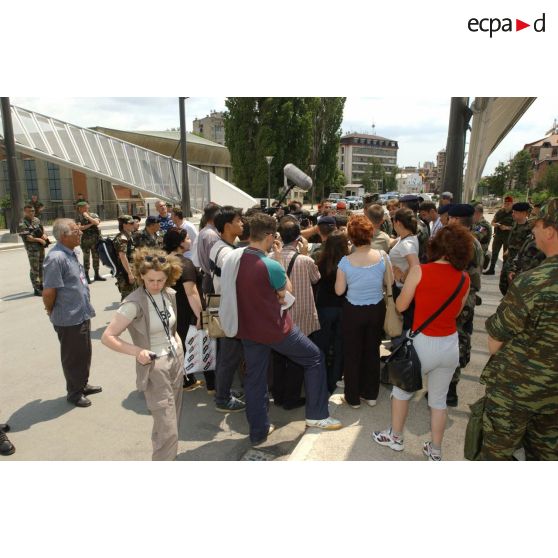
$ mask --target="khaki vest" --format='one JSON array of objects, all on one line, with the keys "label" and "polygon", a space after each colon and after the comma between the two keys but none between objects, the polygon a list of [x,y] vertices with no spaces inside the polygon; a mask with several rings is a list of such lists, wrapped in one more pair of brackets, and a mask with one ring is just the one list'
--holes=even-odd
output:
[{"label": "khaki vest", "polygon": [[[134,302],[138,308],[138,312],[136,318],[131,322],[127,328],[132,338],[133,344],[139,347],[151,350],[149,331],[150,327],[149,318],[149,301],[142,286],[131,293],[122,303],[127,302]],[[154,363],[143,365],[136,361],[136,371],[137,375],[136,386],[139,391],[145,391],[147,385],[149,373]],[[177,316],[176,298],[176,294],[174,290],[166,287],[163,292],[172,303],[175,316]],[[176,322],[171,331],[173,337],[176,333]]]}]

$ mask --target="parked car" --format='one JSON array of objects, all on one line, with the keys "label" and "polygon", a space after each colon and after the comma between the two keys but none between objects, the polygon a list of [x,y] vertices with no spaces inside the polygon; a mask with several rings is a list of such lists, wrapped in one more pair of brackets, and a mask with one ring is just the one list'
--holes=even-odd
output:
[{"label": "parked car", "polygon": [[347,208],[351,210],[357,210],[362,208],[363,207],[363,203],[362,198],[361,198],[357,196],[346,196]]},{"label": "parked car", "polygon": [[340,199],[342,199],[342,195],[339,193],[330,193],[327,201],[336,202]]}]

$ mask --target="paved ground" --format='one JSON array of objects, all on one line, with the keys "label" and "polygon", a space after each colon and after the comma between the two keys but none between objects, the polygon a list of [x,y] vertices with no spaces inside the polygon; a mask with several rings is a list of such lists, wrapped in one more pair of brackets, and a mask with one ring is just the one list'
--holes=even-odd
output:
[{"label": "paved ground", "polygon": [[[93,405],[85,410],[67,404],[56,335],[43,309],[42,300],[31,295],[26,254],[20,247],[0,251],[0,348],[3,359],[0,398],[0,421],[10,423],[12,430],[10,437],[17,450],[10,460],[149,460],[151,453],[150,435],[152,422],[142,395],[135,390],[135,375],[133,358],[110,351],[100,343],[101,335],[116,309],[119,296],[113,279],[91,285],[92,301],[98,315],[93,319],[93,355],[91,383],[103,385],[103,393],[92,396]],[[389,424],[388,391],[382,388],[377,407],[355,410],[338,405],[338,396],[333,395],[330,407],[333,413],[345,423],[346,429],[329,433],[307,430],[305,434],[303,409],[288,412],[270,405],[270,418],[279,428],[257,452],[251,450],[244,413],[224,415],[215,411],[212,400],[203,389],[185,394],[179,444],[179,460],[293,459],[308,460],[398,460],[421,459],[420,444],[428,435],[428,412],[422,395],[418,394],[412,403],[406,434],[406,451],[399,454],[372,444],[369,432]],[[459,389],[460,407],[451,410],[444,447],[444,459],[462,459],[462,443],[469,405],[483,393],[477,379],[487,357],[484,319],[493,312],[499,299],[497,275],[483,280],[483,306],[477,308],[472,362],[464,372]],[[106,232],[112,225],[106,222]]]}]

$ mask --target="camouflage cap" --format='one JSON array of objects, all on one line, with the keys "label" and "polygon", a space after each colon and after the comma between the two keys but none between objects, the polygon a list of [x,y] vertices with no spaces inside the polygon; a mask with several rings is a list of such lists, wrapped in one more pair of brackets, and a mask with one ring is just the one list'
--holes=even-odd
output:
[{"label": "camouflage cap", "polygon": [[81,207],[89,205],[88,204],[88,202],[84,201],[79,201],[76,205],[77,207]]},{"label": "camouflage cap", "polygon": [[535,222],[540,219],[544,220],[547,223],[558,227],[558,198],[550,198],[542,207],[539,215],[533,218],[534,223]]},{"label": "camouflage cap", "polygon": [[135,222],[134,218],[130,215],[129,215],[123,214],[125,215],[121,215],[118,217],[118,221],[123,224],[135,224]]}]

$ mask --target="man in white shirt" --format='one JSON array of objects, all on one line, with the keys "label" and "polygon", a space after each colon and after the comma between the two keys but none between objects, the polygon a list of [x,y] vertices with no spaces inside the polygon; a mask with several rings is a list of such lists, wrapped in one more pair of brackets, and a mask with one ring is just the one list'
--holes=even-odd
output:
[{"label": "man in white shirt", "polygon": [[[242,344],[240,340],[235,338],[222,337],[217,340],[217,361],[215,373],[215,396],[216,410],[222,412],[239,412],[244,410],[247,405],[232,394],[231,389],[235,373],[241,362],[243,355]],[[213,222],[221,238],[211,247],[209,255],[209,264],[212,276],[214,293],[226,297],[228,293],[222,293],[220,281],[221,271],[227,256],[235,250],[234,243],[239,235],[243,234],[242,210],[231,206],[224,206],[215,214]]]},{"label": "man in white shirt", "polygon": [[186,230],[188,237],[191,242],[191,248],[184,253],[184,257],[192,260],[193,254],[193,249],[194,243],[198,235],[198,232],[195,226],[184,218],[182,210],[178,208],[173,208],[172,213],[172,220],[175,226],[181,229]]},{"label": "man in white shirt", "polygon": [[420,204],[419,209],[419,215],[422,220],[428,224],[430,232],[430,236],[435,235],[438,231],[443,226],[438,213],[436,206],[433,202],[425,201]]}]

